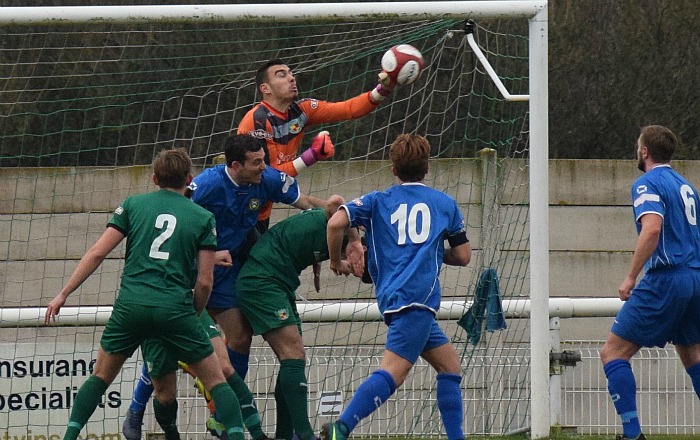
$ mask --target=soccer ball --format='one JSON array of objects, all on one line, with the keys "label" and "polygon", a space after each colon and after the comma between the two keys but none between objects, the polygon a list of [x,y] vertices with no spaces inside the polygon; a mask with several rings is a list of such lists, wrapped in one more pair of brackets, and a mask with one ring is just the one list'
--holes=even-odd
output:
[{"label": "soccer ball", "polygon": [[407,44],[402,44],[391,47],[382,57],[381,62],[382,68],[397,85],[407,85],[415,82],[418,78],[423,68],[424,62],[422,55],[419,50],[412,46]]}]

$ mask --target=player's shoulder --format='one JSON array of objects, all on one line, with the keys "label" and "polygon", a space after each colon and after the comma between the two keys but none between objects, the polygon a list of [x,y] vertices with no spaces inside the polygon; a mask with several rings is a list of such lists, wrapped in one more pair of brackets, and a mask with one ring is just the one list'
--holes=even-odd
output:
[{"label": "player's shoulder", "polygon": [[245,114],[242,119],[241,122],[242,123],[247,120],[252,120],[254,113],[261,108],[265,108],[264,104],[261,102],[257,102],[259,103],[254,104]]},{"label": "player's shoulder", "polygon": [[203,186],[216,183],[222,180],[224,176],[224,170],[226,165],[222,164],[219,164],[212,167],[204,169],[203,171],[193,178],[190,188],[193,191],[197,189],[201,186]]},{"label": "player's shoulder", "polygon": [[360,207],[373,203],[376,198],[388,195],[388,189],[383,191],[376,190],[365,194],[359,197],[357,197],[345,203],[345,205],[349,206]]},{"label": "player's shoulder", "polygon": [[295,101],[292,105],[300,108],[304,110],[304,111],[315,110],[326,102],[319,100],[315,98],[302,98],[302,99]]},{"label": "player's shoulder", "polygon": [[261,173],[261,183],[256,186],[268,188],[283,188],[285,193],[288,189],[296,184],[296,179],[284,172],[269,166]]},{"label": "player's shoulder", "polygon": [[656,168],[647,172],[646,172],[636,178],[632,185],[632,191],[637,194],[648,192],[654,190],[658,187],[663,187],[668,180],[665,171],[670,169],[663,170]]},{"label": "player's shoulder", "polygon": [[131,195],[127,196],[122,203],[121,206],[126,207],[146,205],[149,205],[153,203],[153,200],[159,198],[161,193],[160,189],[155,191],[149,192]]}]

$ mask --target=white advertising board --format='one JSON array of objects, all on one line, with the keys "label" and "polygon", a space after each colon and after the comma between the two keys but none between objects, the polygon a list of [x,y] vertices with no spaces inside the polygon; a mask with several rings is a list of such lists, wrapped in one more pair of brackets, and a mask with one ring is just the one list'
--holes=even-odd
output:
[{"label": "white advertising board", "polygon": [[[60,440],[63,436],[75,397],[80,387],[89,376],[96,357],[98,344],[54,342],[0,343],[0,440]],[[107,390],[97,409],[81,433],[80,439],[109,440],[121,440],[121,422],[130,402],[137,375],[141,365],[136,352],[125,364],[121,373]]]}]

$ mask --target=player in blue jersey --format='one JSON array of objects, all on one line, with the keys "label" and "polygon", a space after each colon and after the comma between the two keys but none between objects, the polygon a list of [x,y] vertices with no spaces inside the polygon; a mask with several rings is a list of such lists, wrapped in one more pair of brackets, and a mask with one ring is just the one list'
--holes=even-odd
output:
[{"label": "player in blue jersey", "polygon": [[[696,394],[700,395],[700,236],[697,213],[700,205],[696,189],[669,165],[677,145],[677,139],[669,129],[656,125],[642,128],[636,147],[639,169],[645,173],[632,184],[632,201],[638,236],[629,271],[618,290],[620,299],[625,302],[617,315],[600,354],[608,384],[608,389],[615,407],[621,418],[624,433],[616,439],[644,439],[637,414],[635,378],[629,360],[643,347],[662,347],[669,342],[674,344],[683,365],[691,378]],[[645,273],[638,284],[637,277],[644,268]]]},{"label": "player in blue jersey", "polygon": [[[465,222],[455,200],[440,191],[425,186],[422,182],[428,170],[430,145],[423,136],[402,133],[391,145],[390,154],[394,174],[400,183],[382,192],[372,192],[341,206],[329,221],[327,228],[330,268],[338,275],[348,275],[353,269],[347,261],[340,260],[343,232],[349,227],[364,227],[368,251],[367,267],[375,286],[379,309],[389,329],[380,368],[361,384],[338,421],[323,426],[320,437],[324,440],[345,440],[359,422],[387,400],[403,382],[420,355],[437,371],[437,402],[446,431],[448,440],[463,439],[460,361],[456,351],[436,321],[441,296],[438,278],[442,264],[466,266],[471,259],[471,249],[465,230]],[[445,249],[445,240],[450,247]]]},{"label": "player in blue jersey", "polygon": [[235,285],[235,281],[244,258],[241,254],[246,248],[246,237],[255,227],[260,210],[267,201],[286,203],[301,209],[308,209],[314,207],[326,208],[328,201],[300,193],[298,185],[294,178],[271,167],[267,167],[264,161],[265,152],[261,144],[249,135],[233,135],[228,138],[225,147],[226,165],[220,165],[207,169],[195,177],[190,187],[193,201],[213,213],[218,225],[217,234],[218,255],[223,255],[230,260],[231,266],[217,266],[214,271],[214,287],[206,308],[214,315],[228,341],[234,338],[252,338],[252,329],[239,308]]}]

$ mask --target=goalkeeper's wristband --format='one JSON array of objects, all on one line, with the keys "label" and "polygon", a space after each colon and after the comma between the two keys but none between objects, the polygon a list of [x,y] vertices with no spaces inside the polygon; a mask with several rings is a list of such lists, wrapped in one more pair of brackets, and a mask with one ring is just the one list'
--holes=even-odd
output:
[{"label": "goalkeeper's wristband", "polygon": [[386,87],[379,83],[370,93],[370,97],[374,103],[378,103],[384,100],[386,96],[390,94],[392,90],[387,89]]},{"label": "goalkeeper's wristband", "polygon": [[317,162],[318,160],[315,154],[311,148],[307,148],[298,158],[294,159],[293,164],[297,172],[298,173]]}]

